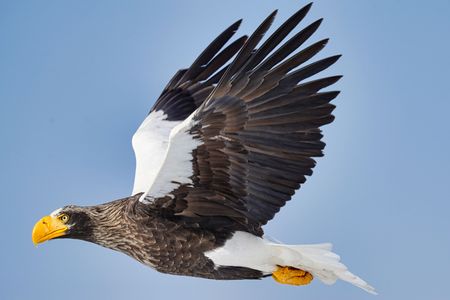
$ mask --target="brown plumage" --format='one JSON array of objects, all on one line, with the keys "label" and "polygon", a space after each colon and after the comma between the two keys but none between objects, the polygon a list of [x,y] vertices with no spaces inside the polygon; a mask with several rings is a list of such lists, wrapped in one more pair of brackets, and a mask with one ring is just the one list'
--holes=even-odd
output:
[{"label": "brown plumage", "polygon": [[[331,102],[339,93],[320,91],[339,80],[340,76],[305,81],[310,77],[326,69],[338,60],[339,56],[333,56],[304,65],[326,45],[328,40],[320,41],[298,50],[319,27],[321,20],[316,21],[299,31],[283,44],[279,45],[305,16],[310,8],[308,4],[283,23],[262,45],[258,46],[275,18],[276,11],[269,15],[252,35],[239,38],[221,50],[237,30],[241,21],[234,23],[215,39],[200,55],[188,69],[178,71],[167,85],[133,138],[137,162],[134,196],[91,207],[67,206],[42,219],[35,227],[32,239],[37,243],[53,238],[74,238],[89,241],[126,254],[160,272],[216,279],[256,279],[273,274],[279,282],[300,284],[309,283],[313,275],[330,284],[339,278],[373,292],[372,288],[359,278],[349,272],[327,245],[306,246],[309,250],[303,252],[304,246],[292,246],[270,243],[262,238],[262,226],[272,218],[312,173],[316,157],[322,156],[324,145],[319,127],[333,121]],[[284,276],[294,269],[293,274],[306,274],[300,268],[305,268],[308,281],[294,280]],[[279,265],[290,268],[276,274]]]},{"label": "brown plumage", "polygon": [[103,204],[89,207],[66,206],[60,212],[69,215],[68,225],[74,225],[67,233],[59,238],[73,238],[88,241],[110,249],[118,251],[128,255],[142,263],[164,273],[193,276],[214,279],[255,279],[260,278],[264,275],[259,271],[246,268],[234,267],[224,267],[216,268],[213,262],[203,255],[204,252],[214,249],[223,245],[227,239],[231,236],[231,232],[208,230],[198,227],[184,226],[183,222],[174,221],[164,217],[158,212],[149,211],[145,205],[138,201],[141,194]]}]

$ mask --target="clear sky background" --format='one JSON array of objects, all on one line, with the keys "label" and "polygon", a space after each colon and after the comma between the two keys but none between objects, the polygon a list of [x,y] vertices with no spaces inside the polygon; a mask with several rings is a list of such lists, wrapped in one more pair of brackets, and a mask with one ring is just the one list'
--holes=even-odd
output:
[{"label": "clear sky background", "polygon": [[0,5],[0,126],[1,136],[0,299],[215,299],[449,299],[450,239],[449,169],[450,137],[449,114],[450,106],[450,1],[373,0],[317,0],[304,25],[324,16],[325,21],[311,42],[330,36],[331,41],[321,56],[340,53],[345,56],[325,74],[344,74],[344,78],[336,87],[343,92],[336,100],[336,122],[325,127],[326,157],[319,159],[314,175],[266,228],[266,233],[286,243],[312,243],[330,241],[351,270],[375,286],[380,294],[377,298],[342,281],[328,287],[316,280],[307,287],[281,286],[269,278],[259,281],[215,281],[159,274],[122,254],[80,241],[51,241],[35,249],[31,241],[31,229],[39,218],[66,204],[93,205],[129,195],[133,184],[134,158],[130,141],[132,135],[167,82],[177,69],[188,66],[212,39],[235,20],[244,18],[240,33],[250,33],[275,7],[280,9],[275,26],[307,2],[300,1],[9,1],[1,0]]}]

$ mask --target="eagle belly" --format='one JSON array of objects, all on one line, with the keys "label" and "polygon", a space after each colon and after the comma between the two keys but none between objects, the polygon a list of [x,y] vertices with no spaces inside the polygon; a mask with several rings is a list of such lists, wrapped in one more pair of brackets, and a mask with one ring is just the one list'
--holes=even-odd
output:
[{"label": "eagle belly", "polygon": [[262,278],[266,274],[259,270],[240,265],[218,265],[205,254],[224,247],[230,238],[230,234],[219,233],[206,230],[181,227],[176,226],[171,228],[152,233],[157,242],[157,247],[152,247],[146,254],[152,257],[144,260],[147,262],[152,261],[148,265],[163,273],[221,280],[258,279]]},{"label": "eagle belly", "polygon": [[[221,280],[258,279],[263,278],[266,273],[259,270],[247,267],[243,265],[218,265],[205,254],[214,251],[214,249],[222,249],[226,243],[223,234],[215,233],[205,230],[193,230],[181,227],[174,231],[170,231],[161,232],[161,236],[156,238],[157,240],[161,239],[157,249],[154,248],[148,253],[152,258],[145,261],[152,261],[148,265],[163,273]],[[159,233],[155,233],[155,237]]]}]

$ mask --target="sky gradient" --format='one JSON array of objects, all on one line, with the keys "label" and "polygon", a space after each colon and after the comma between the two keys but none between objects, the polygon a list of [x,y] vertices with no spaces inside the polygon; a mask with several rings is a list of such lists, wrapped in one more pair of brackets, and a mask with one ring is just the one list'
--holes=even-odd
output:
[{"label": "sky gradient", "polygon": [[119,253],[80,241],[51,241],[35,248],[31,241],[31,230],[37,219],[66,204],[91,205],[127,196],[131,192],[134,173],[134,158],[131,146],[132,135],[171,76],[180,68],[187,67],[209,42],[236,19],[245,18],[239,32],[249,34],[273,9],[279,8],[276,26],[307,2],[299,1],[73,1],[2,1],[0,5],[0,71],[1,195],[0,299],[178,299],[182,297],[201,299],[448,299],[450,236],[449,200],[450,140],[448,113],[450,109],[449,83],[450,58],[450,4],[449,0],[419,1],[381,1],[317,0],[302,26],[324,16],[324,23],[309,43],[330,36],[331,41],[319,57],[343,53],[341,60],[324,74],[341,74],[345,76],[334,88],[343,92],[333,103],[337,105],[335,122],[325,127],[325,157],[319,159],[313,175],[296,195],[265,229],[267,234],[286,243],[332,242],[350,270],[372,284],[380,294],[377,298],[344,282],[328,287],[317,280],[307,287],[281,286],[269,278],[259,281],[216,281],[160,274]]}]

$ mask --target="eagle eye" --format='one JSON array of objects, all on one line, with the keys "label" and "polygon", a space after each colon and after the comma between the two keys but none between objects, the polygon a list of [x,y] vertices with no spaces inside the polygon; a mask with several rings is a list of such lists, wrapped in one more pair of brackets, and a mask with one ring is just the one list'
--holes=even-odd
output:
[{"label": "eagle eye", "polygon": [[63,223],[67,223],[69,219],[69,216],[67,214],[63,214],[58,217]]}]

